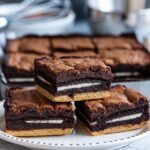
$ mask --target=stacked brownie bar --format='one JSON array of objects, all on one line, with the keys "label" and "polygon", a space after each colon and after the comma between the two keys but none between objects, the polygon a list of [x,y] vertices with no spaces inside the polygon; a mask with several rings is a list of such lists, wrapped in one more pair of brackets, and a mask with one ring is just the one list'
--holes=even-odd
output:
[{"label": "stacked brownie bar", "polygon": [[4,106],[5,108],[5,112],[6,132],[8,133],[15,136],[41,136],[54,135],[58,135],[69,134],[73,132],[75,121],[74,106],[70,103],[53,103],[42,96],[33,89],[17,88],[12,88],[6,92],[6,98]]},{"label": "stacked brownie bar", "polygon": [[88,131],[91,135],[98,135],[112,133],[117,132],[121,132],[135,129],[140,128],[146,125],[149,119],[149,107],[147,99],[144,96],[137,92],[124,86],[115,86],[110,89],[110,97],[102,99],[97,100],[89,101],[76,102],[76,109],[77,115],[82,122],[84,126]]},{"label": "stacked brownie bar", "polygon": [[109,92],[108,92],[111,82],[113,78],[113,75],[111,71],[111,68],[105,65],[100,59],[90,58],[68,58],[56,59],[42,58],[40,59],[36,59],[35,64],[35,80],[37,87],[36,87],[38,92],[45,96],[49,99],[56,102],[78,101],[108,97],[109,96]]}]

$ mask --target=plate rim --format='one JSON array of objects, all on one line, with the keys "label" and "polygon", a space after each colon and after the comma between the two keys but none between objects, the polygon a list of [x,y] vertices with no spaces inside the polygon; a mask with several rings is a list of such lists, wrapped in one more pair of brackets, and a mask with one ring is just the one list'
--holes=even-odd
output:
[{"label": "plate rim", "polygon": [[[25,139],[25,137],[16,137],[6,133],[6,132],[0,129],[0,139],[2,139],[9,142],[20,145],[28,147],[33,147],[42,146],[54,148],[54,147],[61,148],[59,147],[67,148],[84,147],[82,148],[92,147],[105,146],[117,144],[124,144],[130,142],[132,142],[147,136],[150,135],[150,127],[146,129],[143,128],[144,131],[141,131],[141,132],[134,135],[123,138],[120,138],[116,140],[113,140],[101,142],[102,141],[98,142],[78,143],[74,144],[70,143],[66,144],[62,143],[57,144],[59,143],[50,142],[46,143],[47,142],[41,142],[28,139]],[[0,108],[3,105],[4,101],[5,100],[1,101],[0,102]],[[129,130],[128,132],[130,132]]]}]

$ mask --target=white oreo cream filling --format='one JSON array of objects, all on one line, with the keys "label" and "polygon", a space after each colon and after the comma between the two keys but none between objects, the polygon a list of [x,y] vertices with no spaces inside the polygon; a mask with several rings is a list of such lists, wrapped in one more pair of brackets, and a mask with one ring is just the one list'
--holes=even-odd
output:
[{"label": "white oreo cream filling", "polygon": [[90,87],[93,86],[102,84],[99,82],[97,83],[88,83],[74,84],[66,86],[61,86],[57,88],[57,91],[61,91],[71,89],[78,89],[86,87]]},{"label": "white oreo cream filling", "polygon": [[118,73],[114,73],[116,77],[127,76],[137,76],[141,73],[137,72],[116,72]]},{"label": "white oreo cream filling", "polygon": [[[62,91],[72,89],[78,89],[82,88],[89,87],[97,85],[101,85],[101,82],[89,82],[87,83],[74,84],[68,85],[63,86],[65,85],[57,87],[57,91]],[[45,83],[49,85],[51,85],[51,83],[46,80],[42,77],[40,76],[38,76],[36,77]]]},{"label": "white oreo cream filling", "polygon": [[10,82],[34,82],[34,78],[12,78],[8,79],[9,81]]},{"label": "white oreo cream filling", "polygon": [[[140,118],[142,115],[142,113],[136,113],[138,114],[127,115],[129,116],[124,116],[112,119],[105,122],[106,124],[119,122],[124,121],[128,121],[134,119]],[[98,124],[98,121],[95,121],[91,122],[87,119],[85,120],[89,123],[87,124],[90,124],[90,126],[93,126]],[[87,118],[86,117],[83,113],[80,112],[80,116],[81,114],[83,118]]]},{"label": "white oreo cream filling", "polygon": [[63,120],[61,119],[59,120],[26,120],[25,123],[32,124],[62,124],[63,122]]},{"label": "white oreo cream filling", "polygon": [[134,114],[130,115],[117,118],[107,121],[105,122],[108,123],[113,123],[122,121],[126,121],[134,119],[139,118],[142,116],[142,113],[137,113],[139,114]]}]

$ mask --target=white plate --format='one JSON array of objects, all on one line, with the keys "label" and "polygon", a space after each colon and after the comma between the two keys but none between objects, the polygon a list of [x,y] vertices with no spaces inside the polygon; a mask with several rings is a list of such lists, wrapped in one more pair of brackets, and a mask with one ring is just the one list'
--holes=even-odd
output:
[{"label": "white plate", "polygon": [[24,146],[33,149],[42,149],[49,150],[47,149],[59,150],[63,149],[67,150],[72,149],[70,150],[85,149],[100,149],[107,150],[119,148],[125,145],[129,144],[134,141],[144,137],[150,134],[150,125],[147,127],[140,129],[132,131],[114,134],[111,134],[102,136],[98,136],[94,137],[90,136],[86,133],[82,127],[78,126],[76,129],[76,133],[72,134],[73,135],[59,136],[44,137],[36,138],[21,138],[15,137],[5,133],[4,130],[4,123],[3,114],[4,116],[3,102],[0,102],[0,138],[9,142]]}]

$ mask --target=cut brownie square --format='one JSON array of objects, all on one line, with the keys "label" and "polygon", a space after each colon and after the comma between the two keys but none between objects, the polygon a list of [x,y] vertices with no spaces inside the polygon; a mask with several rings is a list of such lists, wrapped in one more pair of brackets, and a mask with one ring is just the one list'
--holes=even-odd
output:
[{"label": "cut brownie square", "polygon": [[129,78],[136,77],[144,76],[148,75],[146,73],[150,72],[150,54],[149,54],[145,51],[139,49],[133,50],[117,49],[113,49],[111,50],[99,50],[100,57],[104,60],[105,63],[111,67],[113,72],[114,72],[116,78],[120,78],[131,77]]},{"label": "cut brownie square", "polygon": [[76,51],[91,50],[89,51],[93,50],[94,52],[95,48],[94,44],[93,44],[91,39],[88,37],[83,37],[75,36],[73,37],[56,37],[51,39],[52,49],[55,51],[61,51],[61,52],[63,51],[70,52]]},{"label": "cut brownie square", "polygon": [[53,58],[57,58],[68,57],[95,57],[96,55],[97,54],[93,51],[83,51],[81,52],[54,52],[53,56],[55,57]]},{"label": "cut brownie square", "polygon": [[34,62],[35,58],[39,58],[43,56],[44,55],[29,54],[17,53],[13,54],[15,53],[11,53],[6,56],[6,59],[3,65],[3,71],[7,81],[11,83],[15,83],[28,82],[34,82]]},{"label": "cut brownie square", "polygon": [[110,133],[127,131],[139,128],[147,124],[147,123],[149,119],[149,107],[147,99],[144,96],[137,92],[124,86],[116,86],[111,88],[110,91],[110,97],[102,99],[97,100],[89,101],[76,102],[76,108],[78,117],[81,121],[83,124],[88,130],[91,135],[97,135],[106,134]]},{"label": "cut brownie square", "polygon": [[14,40],[9,40],[7,41],[6,50],[7,52],[16,53],[14,52],[30,53],[40,54],[49,55],[51,54],[50,45],[50,41],[48,37],[28,36],[18,39]]},{"label": "cut brownie square", "polygon": [[132,37],[115,37],[107,36],[105,37],[97,37],[93,38],[93,42],[95,43],[96,48],[100,50],[101,49],[118,49],[116,48],[123,49],[142,49],[145,47],[137,41],[136,38]]},{"label": "cut brownie square", "polygon": [[93,38],[93,42],[95,43],[97,49],[109,49],[118,48],[127,49],[131,49],[131,47],[130,43],[129,43],[124,39],[126,38],[120,37],[113,37],[109,36],[111,37],[107,36],[109,37],[97,37]]},{"label": "cut brownie square", "polygon": [[10,88],[6,93],[6,100],[4,106],[5,110],[6,132],[12,135],[17,136],[39,136],[58,135],[69,134],[73,132],[75,121],[75,117],[74,108],[72,104],[70,103],[54,103],[48,100],[42,96],[33,89],[17,88]]},{"label": "cut brownie square", "polygon": [[76,101],[90,99],[95,99],[99,98],[108,97],[109,96],[109,92],[107,91],[113,78],[113,75],[111,71],[111,68],[105,65],[100,59],[92,58],[81,58],[77,57],[75,58],[70,58],[56,59],[50,60],[52,59],[46,58],[36,59],[35,64],[35,81],[37,86],[37,90],[43,95],[47,97],[49,99],[53,101],[61,102],[62,101]]}]

